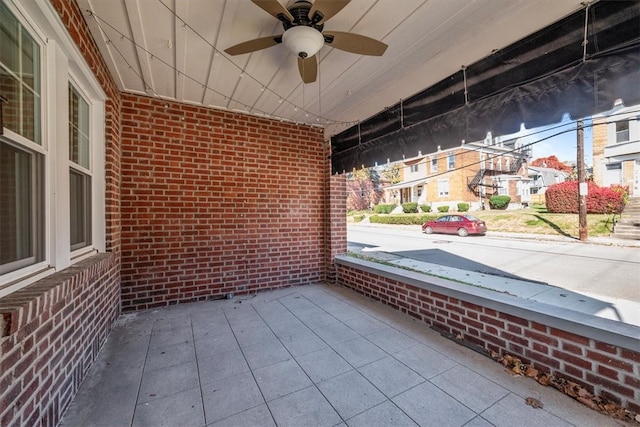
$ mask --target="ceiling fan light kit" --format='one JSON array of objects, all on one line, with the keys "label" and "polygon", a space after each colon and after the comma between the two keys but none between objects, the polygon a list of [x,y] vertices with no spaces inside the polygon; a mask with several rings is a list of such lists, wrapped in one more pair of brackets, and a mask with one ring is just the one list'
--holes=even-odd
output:
[{"label": "ceiling fan light kit", "polygon": [[332,31],[323,34],[324,23],[348,5],[351,0],[317,0],[313,2],[306,0],[292,0],[287,9],[277,0],[250,0],[256,5],[281,22],[284,30],[283,35],[275,35],[247,41],[225,49],[226,54],[237,55],[249,53],[264,49],[281,43],[298,58],[298,66],[301,77],[304,83],[311,83],[315,81],[317,76],[318,60],[315,56],[324,45],[339,49],[348,52],[363,55],[381,56],[385,51],[388,45],[377,40],[361,35],[345,32]]},{"label": "ceiling fan light kit", "polygon": [[324,38],[322,34],[314,28],[306,26],[295,26],[286,30],[282,37],[282,42],[288,50],[298,57],[303,58],[311,57],[317,53],[321,49],[324,44]]}]

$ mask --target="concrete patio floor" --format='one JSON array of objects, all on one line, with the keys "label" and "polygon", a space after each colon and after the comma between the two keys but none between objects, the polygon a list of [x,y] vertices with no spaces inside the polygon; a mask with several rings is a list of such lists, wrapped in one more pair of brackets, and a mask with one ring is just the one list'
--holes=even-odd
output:
[{"label": "concrete patio floor", "polygon": [[[161,309],[123,315],[109,337],[98,359],[61,422],[61,426],[297,426],[545,426],[605,426],[625,424],[591,410],[552,388],[542,386],[528,378],[512,376],[498,363],[440,336],[425,324],[346,289],[334,286],[310,285],[223,300],[179,305]],[[544,403],[544,408],[533,408],[524,402],[530,396]]]}]

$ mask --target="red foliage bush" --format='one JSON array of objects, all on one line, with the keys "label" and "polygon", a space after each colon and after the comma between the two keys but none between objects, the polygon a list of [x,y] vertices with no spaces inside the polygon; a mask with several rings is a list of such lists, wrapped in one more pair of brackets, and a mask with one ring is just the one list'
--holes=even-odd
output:
[{"label": "red foliage bush", "polygon": [[[621,213],[625,204],[625,196],[627,192],[625,188],[620,186],[604,187],[600,187],[592,182],[588,182],[587,207],[587,213]],[[555,213],[578,213],[579,209],[578,198],[579,185],[578,181],[568,181],[561,183],[552,185],[546,191],[545,196],[547,211]]]}]

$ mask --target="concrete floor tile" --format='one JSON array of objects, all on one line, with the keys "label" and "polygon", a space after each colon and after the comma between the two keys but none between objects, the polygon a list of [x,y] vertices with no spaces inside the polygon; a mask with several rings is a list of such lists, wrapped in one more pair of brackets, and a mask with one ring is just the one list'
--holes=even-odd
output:
[{"label": "concrete floor tile", "polygon": [[415,371],[423,377],[429,379],[456,366],[456,362],[422,344],[419,344],[395,354],[394,357]]},{"label": "concrete floor tile", "polygon": [[288,360],[271,366],[259,369],[254,371],[254,375],[266,401],[268,402],[272,400],[309,386],[312,382],[294,360]]},{"label": "concrete floor tile", "polygon": [[331,346],[342,342],[351,340],[360,337],[360,335],[349,327],[342,323],[335,323],[319,328],[315,330],[316,334],[328,344]]},{"label": "concrete floor tile", "polygon": [[417,425],[402,411],[392,402],[387,400],[382,403],[358,415],[347,420],[346,422],[349,427],[416,427]]},{"label": "concrete floor tile", "polygon": [[308,327],[313,330],[339,322],[339,320],[332,316],[328,313],[318,308],[314,307],[313,309],[306,310],[299,313],[295,313],[299,320],[300,320]]},{"label": "concrete floor tile", "polygon": [[215,422],[240,413],[265,403],[261,393],[251,373],[247,373],[236,375],[232,377],[212,382],[202,386],[202,396],[204,404],[205,418],[207,423]]},{"label": "concrete floor tile", "polygon": [[321,350],[296,357],[298,363],[315,384],[346,372],[353,368],[333,350],[330,348],[325,348]]},{"label": "concrete floor tile", "polygon": [[357,371],[353,370],[318,384],[318,388],[321,392],[343,419],[348,419],[381,403],[387,398],[379,391]]},{"label": "concrete floor tile", "polygon": [[372,333],[381,331],[388,328],[389,326],[371,316],[364,314],[360,314],[362,315],[346,320],[344,323],[352,329],[362,335],[367,335]]},{"label": "concrete floor tile", "polygon": [[251,326],[248,324],[244,324],[240,326],[231,325],[235,337],[242,348],[262,343],[276,338],[272,331],[262,322],[260,326]]},{"label": "concrete floor tile", "polygon": [[503,426],[508,427],[519,425],[525,425],[529,427],[568,427],[575,424],[566,421],[550,413],[543,408],[534,408],[526,404],[524,399],[511,393],[482,413],[481,416],[495,426],[499,427]]},{"label": "concrete floor tile", "polygon": [[297,319],[290,321],[281,321],[273,323],[269,323],[268,325],[276,336],[280,339],[297,335],[302,334],[313,333],[309,328]]},{"label": "concrete floor tile", "polygon": [[393,354],[418,344],[419,342],[393,328],[388,328],[383,330],[366,335],[368,336],[365,337],[388,353]]},{"label": "concrete floor tile", "polygon": [[474,418],[465,424],[464,423],[464,427],[493,427],[493,424],[492,424],[483,418],[479,415]]},{"label": "concrete floor tile", "polygon": [[267,403],[276,422],[279,427],[326,426],[334,426],[341,422],[341,418],[317,389],[312,386],[303,389]]},{"label": "concrete floor tile", "polygon": [[327,347],[327,344],[312,332],[309,331],[295,335],[281,337],[280,340],[290,353],[295,357],[319,350]]},{"label": "concrete floor tile", "polygon": [[212,337],[232,332],[231,331],[230,326],[223,312],[221,311],[217,311],[212,314],[200,315],[196,313],[192,314],[192,327],[195,340],[207,337]]},{"label": "concrete floor tile", "polygon": [[167,368],[171,366],[195,361],[195,351],[193,342],[182,342],[182,343],[161,347],[150,348],[148,352],[144,369],[144,373],[159,369]]},{"label": "concrete floor tile", "polygon": [[195,361],[172,366],[162,369],[146,372],[142,377],[137,403],[143,403],[172,395],[182,391],[188,390],[200,386],[199,381],[197,367]]},{"label": "concrete floor tile", "polygon": [[[510,392],[497,384],[463,366],[457,366],[432,378],[430,382],[474,411],[480,413],[508,394]],[[482,393],[473,392],[477,390],[482,390]]]},{"label": "concrete floor tile", "polygon": [[224,334],[213,336],[204,336],[195,340],[195,345],[196,357],[201,358],[208,357],[217,354],[237,350],[240,348],[234,335],[229,329],[229,332]]},{"label": "concrete floor tile", "polygon": [[150,426],[159,427],[173,427],[177,426],[186,427],[200,427],[204,425],[204,414],[202,404],[202,399],[199,387],[185,391],[160,399],[145,403],[139,404],[136,407],[132,427],[146,427]]},{"label": "concrete floor tile", "polygon": [[259,406],[252,408],[223,420],[221,420],[210,425],[212,427],[275,427],[276,425],[266,404],[264,404]]},{"label": "concrete floor tile", "polygon": [[[393,398],[392,401],[404,412],[417,423],[422,426],[461,426],[478,415],[430,383],[425,382]],[[511,424],[511,426],[525,425],[527,424]]]},{"label": "concrete floor tile", "polygon": [[[111,370],[104,368],[97,370],[92,369],[65,413],[59,427],[83,427],[88,426],[105,427],[130,425],[134,415],[135,407],[142,374],[142,367],[135,367],[128,370]],[[96,398],[100,396],[108,396],[108,398]]]},{"label": "concrete floor tile", "polygon": [[387,396],[391,397],[403,392],[425,381],[425,379],[392,357],[386,357],[386,358],[376,361],[362,367],[358,368],[359,372],[370,381]]},{"label": "concrete floor tile", "polygon": [[350,364],[355,367],[359,367],[388,356],[384,351],[365,338],[358,338],[353,340],[344,342],[333,346],[334,350]]},{"label": "concrete floor tile", "polygon": [[198,367],[200,379],[200,383],[204,385],[214,381],[223,379],[247,372],[249,371],[249,367],[246,362],[242,353],[239,349],[234,351],[217,354],[204,358],[198,358]]},{"label": "concrete floor tile", "polygon": [[154,330],[151,335],[149,345],[150,350],[171,345],[185,343],[191,343],[194,341],[193,332],[190,324],[184,326],[176,327],[172,329],[163,329],[159,331]]},{"label": "concrete floor tile", "polygon": [[281,362],[292,358],[291,355],[278,339],[273,339],[256,345],[247,347],[243,349],[243,353],[251,369],[254,370]]}]

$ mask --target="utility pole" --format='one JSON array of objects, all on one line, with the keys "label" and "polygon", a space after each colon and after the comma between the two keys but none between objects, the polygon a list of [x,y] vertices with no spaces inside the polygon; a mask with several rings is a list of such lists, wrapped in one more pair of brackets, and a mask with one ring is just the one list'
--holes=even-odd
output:
[{"label": "utility pole", "polygon": [[579,186],[579,237],[580,241],[587,241],[587,197],[588,187],[585,179],[584,150],[584,126],[583,121],[581,118],[577,123],[577,171]]}]

